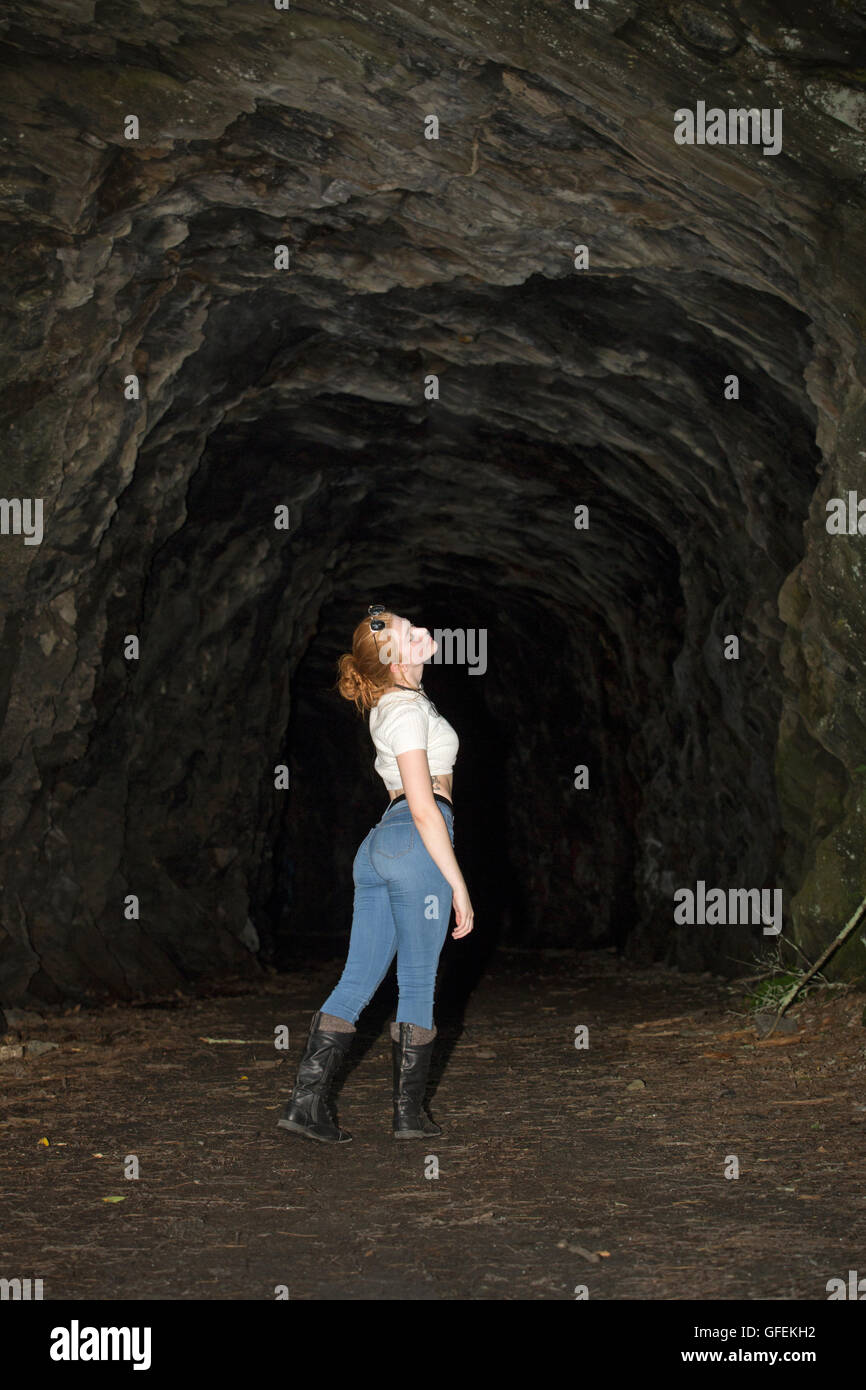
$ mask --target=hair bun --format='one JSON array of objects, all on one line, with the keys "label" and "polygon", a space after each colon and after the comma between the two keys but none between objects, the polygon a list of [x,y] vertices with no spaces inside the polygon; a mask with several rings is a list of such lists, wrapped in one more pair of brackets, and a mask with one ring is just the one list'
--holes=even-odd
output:
[{"label": "hair bun", "polygon": [[[380,658],[378,644],[375,640],[376,632],[371,628],[369,616],[365,616],[357,625],[353,635],[352,650],[341,655],[337,663],[338,677],[336,688],[344,698],[354,701],[359,713],[370,712],[390,684],[389,671]],[[394,615],[383,611],[380,615],[386,627],[394,623]]]}]

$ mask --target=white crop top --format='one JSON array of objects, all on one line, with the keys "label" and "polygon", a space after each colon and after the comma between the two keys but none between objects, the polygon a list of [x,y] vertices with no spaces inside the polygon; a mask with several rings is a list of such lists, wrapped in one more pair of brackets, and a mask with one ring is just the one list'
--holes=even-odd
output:
[{"label": "white crop top", "polygon": [[395,756],[413,749],[425,749],[431,776],[451,774],[458,752],[459,740],[455,731],[445,718],[437,712],[426,695],[393,689],[382,696],[369,713],[369,728],[377,754],[373,768],[382,778],[387,789],[392,790],[402,787],[402,776]]}]

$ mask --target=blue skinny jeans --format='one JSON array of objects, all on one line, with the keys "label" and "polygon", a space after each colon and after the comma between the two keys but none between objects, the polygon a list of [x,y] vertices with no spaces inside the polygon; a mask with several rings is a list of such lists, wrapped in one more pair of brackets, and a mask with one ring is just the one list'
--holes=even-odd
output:
[{"label": "blue skinny jeans", "polygon": [[[434,990],[439,957],[446,938],[452,904],[452,889],[436,865],[415,826],[407,801],[391,804],[360,845],[353,864],[354,907],[348,954],[339,982],[320,1009],[355,1024],[359,1016],[380,985],[396,953],[399,997],[396,1020],[432,1029]],[[437,800],[454,846],[453,809]]]}]

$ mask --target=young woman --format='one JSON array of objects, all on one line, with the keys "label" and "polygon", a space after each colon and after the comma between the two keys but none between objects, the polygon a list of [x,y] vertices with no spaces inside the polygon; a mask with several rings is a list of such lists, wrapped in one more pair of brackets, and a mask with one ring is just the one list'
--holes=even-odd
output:
[{"label": "young woman", "polygon": [[390,804],[358,848],[353,867],[354,911],[347,959],[339,983],[314,1015],[293,1092],[278,1125],[307,1138],[335,1143],[350,1142],[352,1135],[338,1127],[328,1091],[350,1044],[355,1022],[383,980],[396,952],[399,998],[396,1018],[392,1025],[394,1136],[400,1140],[441,1134],[422,1107],[434,1039],[433,1000],[437,966],[454,903],[457,939],[473,930],[474,915],[467,888],[453,851],[452,773],[459,742],[454,729],[436,710],[420,683],[423,666],[439,647],[427,629],[413,627],[408,620],[374,604],[354,631],[352,650],[339,659],[338,693],[354,701],[360,713],[370,710],[369,727],[377,755],[373,766],[389,792]]}]

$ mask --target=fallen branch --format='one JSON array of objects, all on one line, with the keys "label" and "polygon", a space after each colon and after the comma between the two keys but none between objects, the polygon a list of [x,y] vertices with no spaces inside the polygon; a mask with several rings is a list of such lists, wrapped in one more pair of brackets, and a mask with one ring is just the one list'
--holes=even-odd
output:
[{"label": "fallen branch", "polygon": [[803,987],[821,968],[835,951],[853,931],[866,908],[866,896],[860,904],[852,916],[811,969],[802,979],[791,988],[784,998],[770,1027],[765,1037],[769,1037],[773,1032],[778,1022],[791,1003]]},{"label": "fallen branch", "polygon": [[255,1039],[219,1038],[200,1036],[199,1040],[212,1044],[260,1045],[273,1043],[273,1038]]}]

